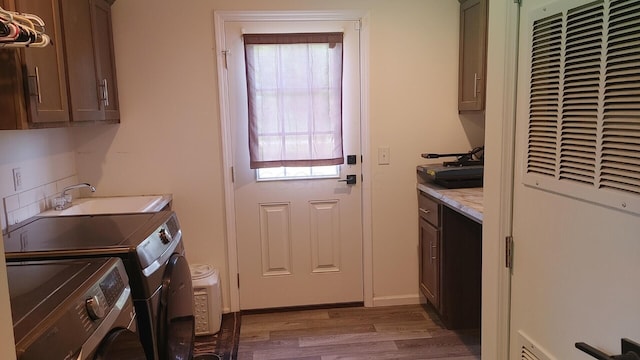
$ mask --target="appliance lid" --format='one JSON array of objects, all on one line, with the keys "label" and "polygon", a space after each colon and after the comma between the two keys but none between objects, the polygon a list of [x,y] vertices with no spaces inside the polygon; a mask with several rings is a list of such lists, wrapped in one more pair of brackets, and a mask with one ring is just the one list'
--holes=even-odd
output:
[{"label": "appliance lid", "polygon": [[106,263],[111,259],[100,259],[7,263],[7,273],[11,308],[16,344],[39,323],[48,317],[68,299],[94,274]]},{"label": "appliance lid", "polygon": [[129,244],[128,240],[137,232],[145,229],[159,213],[134,213],[130,214],[102,215],[91,215],[56,217],[48,217],[36,218],[23,226],[13,229],[4,236],[4,250],[8,260],[20,253],[27,253],[42,252],[87,250],[105,248],[114,248],[135,247],[136,244]]}]

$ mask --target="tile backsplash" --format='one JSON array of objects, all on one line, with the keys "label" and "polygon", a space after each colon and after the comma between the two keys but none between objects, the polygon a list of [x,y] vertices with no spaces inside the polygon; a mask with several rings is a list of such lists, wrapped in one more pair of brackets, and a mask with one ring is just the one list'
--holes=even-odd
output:
[{"label": "tile backsplash", "polygon": [[[44,211],[52,208],[53,199],[60,194],[65,187],[71,185],[78,183],[76,174],[68,177],[61,179],[6,197],[3,199],[5,214],[5,219],[8,226],[21,222]],[[73,190],[77,193],[71,193],[76,197],[78,190]]]}]

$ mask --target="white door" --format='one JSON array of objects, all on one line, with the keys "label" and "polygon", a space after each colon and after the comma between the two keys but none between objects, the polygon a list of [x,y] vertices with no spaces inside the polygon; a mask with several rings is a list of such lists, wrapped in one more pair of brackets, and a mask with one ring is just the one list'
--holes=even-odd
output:
[{"label": "white door", "polygon": [[[250,309],[363,301],[362,257],[361,173],[360,126],[360,79],[358,23],[353,21],[269,22],[225,22],[230,113],[233,124],[234,180],[240,297],[240,309]],[[242,33],[275,33],[323,32],[344,32],[343,87],[343,139],[345,155],[355,155],[356,164],[338,166],[338,176],[326,178],[256,181],[256,171],[249,168],[248,133],[246,82]],[[340,181],[348,175],[356,175],[357,183],[350,185]]]},{"label": "white door", "polygon": [[510,359],[592,359],[574,347],[576,342],[586,342],[610,354],[620,354],[620,339],[626,337],[640,342],[640,313],[637,300],[640,296],[640,219],[638,213],[640,202],[640,154],[637,149],[640,142],[640,81],[637,75],[640,62],[637,32],[640,27],[640,3],[636,1],[606,1],[576,0],[545,1],[523,0],[521,13],[513,222],[514,256],[511,293]]}]

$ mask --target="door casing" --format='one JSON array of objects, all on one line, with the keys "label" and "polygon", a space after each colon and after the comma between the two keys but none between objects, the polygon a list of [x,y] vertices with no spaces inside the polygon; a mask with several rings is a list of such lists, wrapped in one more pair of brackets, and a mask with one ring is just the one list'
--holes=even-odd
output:
[{"label": "door casing", "polygon": [[233,167],[232,121],[230,117],[228,83],[226,68],[225,37],[224,23],[232,21],[311,21],[315,20],[338,21],[360,21],[360,47],[361,95],[360,106],[361,110],[360,129],[362,156],[362,191],[363,277],[364,299],[365,306],[373,306],[373,264],[372,251],[371,174],[369,123],[369,32],[368,28],[369,16],[366,11],[215,11],[214,16],[216,43],[216,52],[222,137],[223,169],[225,202],[228,279],[230,299],[230,311],[235,312],[240,310],[238,279],[238,268],[235,205],[232,167]]},{"label": "door casing", "polygon": [[506,237],[512,234],[513,183],[514,175],[516,100],[520,5],[519,0],[509,1],[499,1],[489,0],[489,11],[487,53],[487,79],[485,123],[485,142],[488,152],[485,161],[483,241],[482,310],[482,359],[508,360],[509,356],[511,271],[505,267]]}]

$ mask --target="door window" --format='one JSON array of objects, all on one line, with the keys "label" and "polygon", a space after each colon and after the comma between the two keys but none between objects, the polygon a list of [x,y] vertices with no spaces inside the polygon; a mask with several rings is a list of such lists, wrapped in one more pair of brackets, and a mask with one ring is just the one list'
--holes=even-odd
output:
[{"label": "door window", "polygon": [[324,166],[302,167],[285,167],[265,168],[257,169],[256,176],[257,181],[282,180],[313,179],[340,178],[340,167],[336,165],[334,166]]}]

